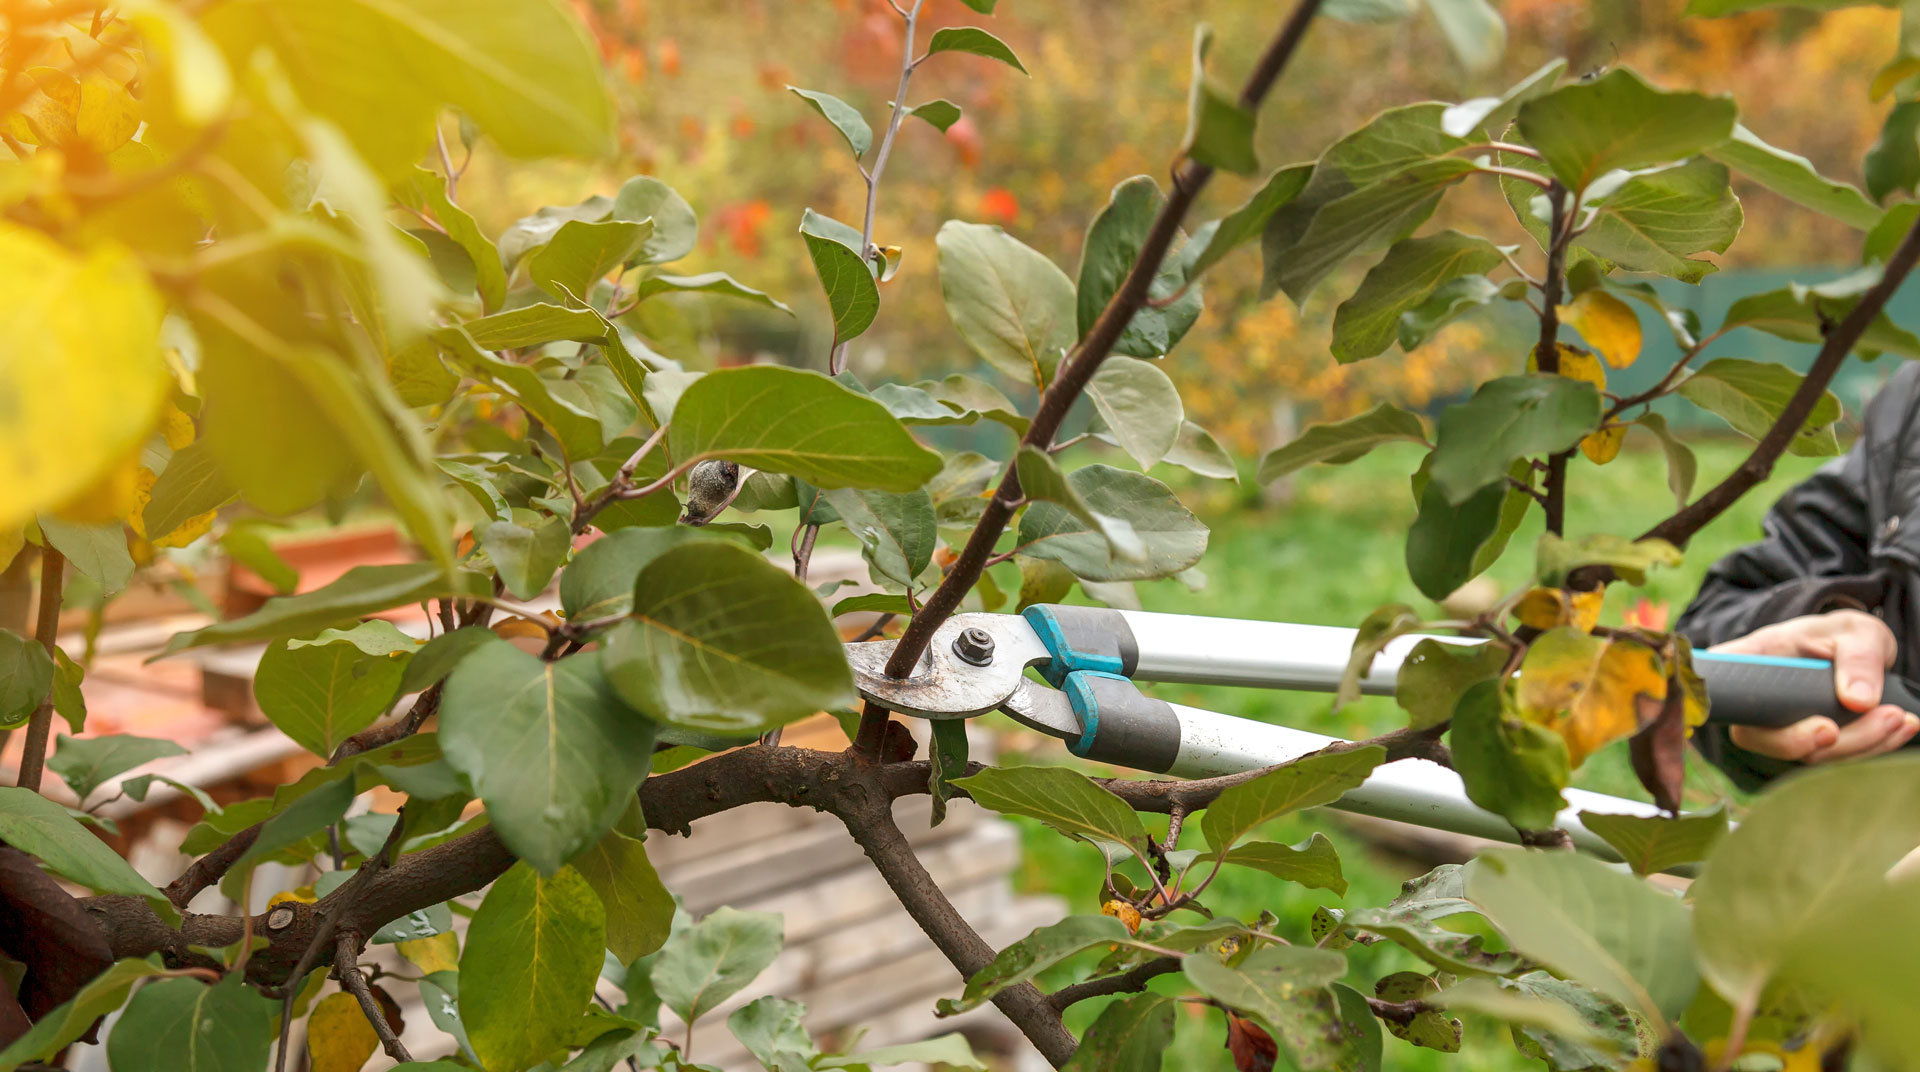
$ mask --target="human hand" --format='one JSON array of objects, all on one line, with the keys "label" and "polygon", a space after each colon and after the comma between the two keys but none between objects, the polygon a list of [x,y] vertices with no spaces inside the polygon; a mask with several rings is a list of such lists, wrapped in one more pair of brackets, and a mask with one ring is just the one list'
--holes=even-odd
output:
[{"label": "human hand", "polygon": [[1709,649],[1714,652],[1827,659],[1833,663],[1836,694],[1844,706],[1863,715],[1842,728],[1829,718],[1814,716],[1780,728],[1736,726],[1731,729],[1732,743],[1747,751],[1783,760],[1818,763],[1880,754],[1901,747],[1920,730],[1920,716],[1880,702],[1885,673],[1895,659],[1897,644],[1892,632],[1881,619],[1859,611],[1845,610],[1787,620]]}]

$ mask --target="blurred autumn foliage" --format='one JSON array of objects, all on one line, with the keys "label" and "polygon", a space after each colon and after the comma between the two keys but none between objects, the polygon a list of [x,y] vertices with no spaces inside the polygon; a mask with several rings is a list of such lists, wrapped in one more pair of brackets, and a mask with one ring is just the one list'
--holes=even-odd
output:
[{"label": "blurred autumn foliage", "polygon": [[[914,76],[913,103],[945,96],[965,111],[946,133],[910,117],[886,175],[876,222],[876,242],[906,251],[874,328],[854,345],[855,371],[939,372],[971,363],[943,313],[931,238],[946,218],[998,223],[1074,272],[1084,229],[1116,182],[1137,173],[1164,177],[1184,123],[1192,25],[1210,19],[1219,33],[1214,68],[1225,76],[1245,69],[1276,16],[1274,5],[1194,0],[1109,0],[1080,5],[1006,0],[986,19],[956,0],[927,0],[919,40],[941,26],[985,23],[1026,59],[1031,79],[1003,65],[953,53],[935,58]],[[694,300],[664,310],[660,333],[708,364],[764,358],[823,368],[829,343],[825,310],[796,229],[804,207],[858,224],[866,189],[834,131],[786,89],[790,85],[837,94],[880,126],[898,74],[898,19],[883,0],[570,0],[596,33],[621,103],[624,170],[598,177],[609,191],[628,173],[654,173],[690,195],[703,212],[702,259],[758,283],[799,310],[799,319]],[[1900,28],[1897,10],[1765,11],[1724,19],[1681,18],[1682,0],[1505,0],[1510,47],[1497,70],[1462,72],[1425,16],[1384,27],[1322,21],[1261,118],[1260,151],[1267,166],[1316,157],[1334,136],[1388,105],[1422,98],[1456,100],[1497,91],[1554,56],[1570,56],[1576,72],[1627,63],[1661,85],[1733,94],[1761,138],[1807,156],[1825,174],[1856,183],[1887,106],[1868,98],[1860,74],[1886,62]],[[1518,347],[1486,323],[1459,323],[1421,349],[1342,368],[1326,348],[1335,285],[1298,310],[1284,298],[1258,301],[1259,258],[1246,252],[1208,276],[1205,318],[1170,362],[1190,415],[1242,454],[1267,443],[1272,402],[1295,401],[1308,417],[1344,417],[1385,396],[1414,407],[1520,363]],[[1858,236],[1743,183],[1747,227],[1722,263],[1748,267],[1853,262]],[[470,177],[469,186],[493,184],[495,205],[532,204],[594,180],[560,165]],[[1442,221],[1505,242],[1525,241],[1491,184],[1450,201]],[[1248,183],[1226,177],[1208,190],[1196,218],[1221,216],[1246,196]]]}]

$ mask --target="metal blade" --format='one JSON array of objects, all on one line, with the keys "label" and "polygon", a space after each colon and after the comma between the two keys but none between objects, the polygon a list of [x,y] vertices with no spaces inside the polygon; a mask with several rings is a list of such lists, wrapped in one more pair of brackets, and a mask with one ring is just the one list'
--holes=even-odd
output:
[{"label": "metal blade", "polygon": [[[1027,621],[1018,615],[976,613],[957,614],[941,625],[913,673],[904,678],[889,677],[884,668],[896,645],[896,641],[880,641],[845,645],[860,695],[883,707],[904,714],[935,719],[972,717],[1000,707],[1021,686],[1025,669],[1052,656]],[[974,665],[955,652],[955,642],[969,630],[981,630],[990,641],[991,651],[984,665]]]},{"label": "metal blade", "polygon": [[1067,741],[1078,740],[1084,729],[1065,693],[1023,679],[1009,698],[999,708],[1022,725]]}]

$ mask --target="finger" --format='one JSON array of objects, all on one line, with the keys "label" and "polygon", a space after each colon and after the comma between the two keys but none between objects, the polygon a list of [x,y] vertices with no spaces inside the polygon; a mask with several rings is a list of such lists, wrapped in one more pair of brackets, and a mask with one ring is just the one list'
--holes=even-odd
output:
[{"label": "finger", "polygon": [[1832,635],[1832,658],[1834,665],[1836,694],[1846,706],[1856,711],[1867,711],[1879,703],[1886,669],[1892,665],[1896,652],[1896,645],[1890,629],[1880,620],[1864,614],[1854,614],[1834,622],[1838,627]]},{"label": "finger", "polygon": [[1804,762],[1817,763],[1875,755],[1899,747],[1912,737],[1914,727],[1920,726],[1920,720],[1891,705],[1882,705],[1842,728],[1833,743],[1815,749],[1804,757]]},{"label": "finger", "polygon": [[1730,731],[1731,740],[1737,746],[1747,751],[1772,758],[1791,761],[1802,760],[1819,750],[1833,745],[1839,738],[1839,728],[1831,719],[1816,716],[1804,719],[1784,727],[1768,728],[1749,726],[1733,726]]}]

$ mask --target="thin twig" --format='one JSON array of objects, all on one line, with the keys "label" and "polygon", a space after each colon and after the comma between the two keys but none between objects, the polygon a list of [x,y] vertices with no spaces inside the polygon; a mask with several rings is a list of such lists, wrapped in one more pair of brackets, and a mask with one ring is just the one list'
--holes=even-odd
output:
[{"label": "thin twig", "polygon": [[849,643],[857,643],[869,641],[881,636],[888,625],[898,616],[893,611],[882,614],[868,627],[852,639]]},{"label": "thin twig", "polygon": [[1061,988],[1047,997],[1054,1010],[1063,1011],[1081,1001],[1113,994],[1135,992],[1145,989],[1148,982],[1159,976],[1179,971],[1182,963],[1178,957],[1160,957],[1143,963],[1124,973],[1088,980]]},{"label": "thin twig", "polygon": [[435,138],[437,150],[446,176],[445,191],[449,204],[457,204],[456,193],[456,186],[458,175],[451,162],[443,131],[436,121],[435,128]]},{"label": "thin twig", "polygon": [[[43,548],[39,599],[35,638],[43,647],[50,661],[54,658],[63,590],[65,558],[48,540]],[[35,792],[40,791],[53,714],[52,690],[50,689],[31,715],[23,745],[17,785]]]},{"label": "thin twig", "polygon": [[[1550,221],[1546,268],[1543,278],[1538,341],[1535,348],[1536,367],[1542,374],[1556,374],[1559,370],[1558,336],[1559,324],[1558,309],[1564,283],[1564,262],[1568,241],[1567,191],[1555,179],[1547,187],[1547,196],[1550,206]],[[1559,536],[1564,531],[1566,470],[1572,451],[1564,451],[1550,456],[1542,499],[1547,531]]]},{"label": "thin twig", "polygon": [[813,551],[820,526],[816,524],[810,524],[805,527],[798,549],[794,552],[794,575],[797,580],[804,584],[807,578],[811,555]]},{"label": "thin twig", "polygon": [[668,430],[668,424],[662,423],[621,466],[607,486],[593,499],[577,507],[570,527],[574,535],[582,533],[597,514],[631,487],[633,476],[639,465],[664,439]]},{"label": "thin twig", "polygon": [[378,1035],[388,1057],[402,1063],[412,1061],[412,1057],[396,1034],[357,964],[361,936],[353,933],[341,933],[336,940],[334,963],[335,973],[343,987],[357,999],[365,1016]]},{"label": "thin twig", "polygon": [[1481,173],[1511,178],[1528,183],[1549,191],[1553,188],[1553,181],[1538,174],[1520,169],[1488,164],[1479,164],[1474,167]]}]

